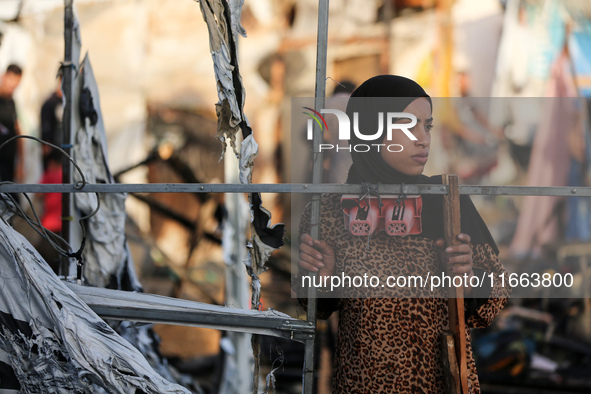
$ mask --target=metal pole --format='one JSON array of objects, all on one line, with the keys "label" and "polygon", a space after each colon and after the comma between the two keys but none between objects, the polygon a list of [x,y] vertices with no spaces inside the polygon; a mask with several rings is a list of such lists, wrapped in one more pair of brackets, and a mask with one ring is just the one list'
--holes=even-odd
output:
[{"label": "metal pole", "polygon": [[[73,33],[74,27],[73,0],[64,0],[64,39],[65,45],[63,69],[62,80],[62,88],[65,99],[63,118],[63,131],[62,148],[67,154],[71,154],[72,140],[72,131],[73,117],[74,113],[72,109],[74,71],[73,58]],[[71,233],[71,223],[72,201],[70,193],[62,193],[62,236],[65,241],[70,243]],[[62,161],[62,183],[69,184],[72,182],[72,167],[71,162],[64,157]],[[67,277],[69,274],[69,258],[63,257],[61,267],[61,274]]]},{"label": "metal pole", "polygon": [[[318,15],[317,52],[316,75],[315,98],[315,110],[319,111],[324,107],[325,99],[326,68],[327,62],[328,20],[329,0],[319,0]],[[303,379],[303,392],[307,394],[313,393],[314,386],[315,368],[314,362],[315,346],[315,333],[305,342],[305,353]],[[313,170],[313,183],[316,184],[322,183],[323,161],[322,151],[318,151],[323,139],[322,131],[315,126],[313,142],[314,147]],[[310,234],[312,238],[318,239],[320,234],[319,224],[320,220],[320,194],[314,194],[312,197],[311,208],[311,225]],[[315,288],[311,286],[308,291],[307,320],[316,329],[316,310],[317,304]]]},{"label": "metal pole", "polygon": [[[162,183],[160,184],[87,184],[83,187],[78,187],[74,184],[0,184],[0,192],[5,193],[145,193],[273,193],[289,193],[312,194],[322,193],[343,194],[360,194],[362,185],[344,184],[293,184],[287,183],[271,184],[203,184]],[[591,187],[549,186],[490,186],[460,185],[460,195],[482,195],[499,196],[503,195],[526,196],[591,197]],[[417,184],[409,185],[385,184],[380,186],[380,194],[399,194],[403,192],[407,194],[444,195],[448,194],[448,187],[440,184]]]},{"label": "metal pole", "polygon": [[[248,207],[243,194],[235,193],[230,193],[225,195],[225,202],[228,213],[227,223],[224,227],[223,247],[225,259],[225,276],[226,280],[225,293],[225,304],[238,308],[246,309],[250,308],[249,285],[243,262],[246,256],[246,230],[249,218]],[[219,388],[220,394],[244,393],[253,392],[253,386],[251,366],[253,365],[253,352],[251,348],[251,333],[239,332],[228,332],[227,336],[231,341],[234,347],[234,353],[225,355],[224,369],[223,374],[224,378]],[[225,154],[224,159],[224,175],[226,184],[239,184],[239,163],[234,154]],[[258,375],[253,378],[258,380]]]}]

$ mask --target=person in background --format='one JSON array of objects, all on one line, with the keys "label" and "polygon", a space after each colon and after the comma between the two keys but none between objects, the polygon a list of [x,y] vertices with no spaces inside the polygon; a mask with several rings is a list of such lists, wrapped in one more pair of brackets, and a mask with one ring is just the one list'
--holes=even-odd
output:
[{"label": "person in background", "polygon": [[[63,108],[61,84],[62,75],[60,67],[55,88],[51,95],[44,102],[41,109],[41,136],[42,140],[58,146],[62,144],[62,124]],[[41,224],[48,230],[57,234],[61,233],[62,225],[61,211],[62,207],[61,193],[44,193],[40,195],[42,201],[43,211],[41,217]],[[42,177],[39,182],[42,184],[56,184],[62,182],[62,165],[61,161],[63,157],[60,151],[47,145],[43,145],[43,163],[44,171]],[[56,274],[59,272],[59,255],[48,241],[42,238],[36,248],[52,268]]]},{"label": "person in background", "polygon": [[[14,93],[20,83],[22,76],[22,69],[14,64],[10,64],[7,68],[6,72],[0,78],[0,145],[15,136],[20,135],[19,127],[17,117],[16,107],[13,98]],[[0,153],[0,181],[4,181],[13,182],[22,180],[22,144],[18,141],[13,141],[2,149]]]},{"label": "person in background", "polygon": [[[62,123],[63,109],[61,84],[62,76],[61,68],[60,68],[55,89],[49,97],[44,102],[41,109],[41,137],[43,141],[49,142],[60,147],[62,136]],[[44,168],[47,168],[48,164],[48,157],[53,150],[54,149],[47,145],[43,145],[43,152]]]},{"label": "person in background", "polygon": [[[442,332],[449,329],[447,300],[417,286],[378,290],[368,299],[368,286],[345,287],[336,292],[318,287],[318,294],[328,295],[317,300],[318,319],[326,319],[337,310],[339,319],[337,347],[334,364],[333,393],[445,393],[444,366],[440,340]],[[352,233],[343,222],[343,208],[340,194],[323,194],[320,201],[319,239],[315,240],[309,234],[311,227],[311,205],[307,206],[301,215],[300,227],[298,272],[292,286],[303,307],[307,306],[307,288],[303,287],[302,277],[316,271],[320,278],[366,275],[379,278],[421,276],[428,272],[446,272],[451,276],[506,275],[498,256],[499,251],[488,229],[468,195],[460,196],[461,233],[457,236],[458,244],[444,248],[443,198],[439,195],[422,195],[421,230],[419,234],[392,237],[380,230],[370,236],[358,236]],[[433,126],[433,102],[423,88],[410,79],[393,75],[380,75],[367,80],[352,93],[347,105],[347,114],[351,120],[358,112],[363,138],[376,130],[378,118],[374,115],[387,112],[401,112],[415,115],[416,123],[410,130],[415,139],[410,139],[402,133],[392,133],[391,142],[404,146],[402,150],[379,149],[379,145],[374,143],[374,150],[351,150],[352,163],[346,181],[350,185],[379,184],[441,184],[442,176],[423,176],[431,145],[431,130]],[[473,287],[465,282],[465,335],[469,393],[481,393],[471,346],[470,328],[482,328],[490,324],[507,302],[511,290],[496,282],[491,287]],[[351,133],[351,146],[366,143],[357,133]],[[384,134],[375,142],[386,141]],[[400,123],[408,123],[407,119],[401,118]]]},{"label": "person in background", "polygon": [[[41,224],[48,230],[57,234],[61,233],[62,223],[61,211],[62,209],[61,193],[43,193],[39,195],[42,199],[43,211],[41,217]],[[54,149],[49,152],[45,159],[45,170],[40,182],[42,184],[57,184],[62,182],[62,167],[61,163],[62,155],[60,151]],[[59,255],[47,240],[41,238],[40,243],[35,247],[56,273],[58,272],[59,262]]]}]

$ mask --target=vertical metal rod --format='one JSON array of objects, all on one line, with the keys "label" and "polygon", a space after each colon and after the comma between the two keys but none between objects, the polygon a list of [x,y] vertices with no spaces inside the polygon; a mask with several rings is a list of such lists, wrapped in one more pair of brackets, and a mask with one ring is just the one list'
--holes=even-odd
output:
[{"label": "vertical metal rod", "polygon": [[[248,224],[248,209],[242,193],[226,193],[225,202],[228,213],[227,224],[224,228],[223,246],[224,250],[224,256],[229,256],[229,261],[225,261],[226,280],[225,293],[225,304],[248,310],[251,303],[249,293],[249,282],[246,275],[243,262],[246,256],[246,228]],[[243,332],[227,332],[227,336],[234,346],[235,352],[231,354],[226,354],[225,358],[223,375],[224,379],[219,389],[220,394],[253,392],[252,368],[253,362],[253,352],[251,348],[251,334]],[[227,184],[239,184],[239,163],[234,154],[225,154],[224,159],[224,177]],[[229,230],[233,236],[231,238],[226,235]],[[240,133],[236,139],[241,139]],[[257,375],[253,379],[260,379]]]},{"label": "vertical metal rod", "polygon": [[[315,100],[315,110],[318,111],[324,107],[325,101],[326,68],[327,64],[327,55],[329,0],[319,0],[318,17],[317,50],[316,73]],[[303,393],[308,394],[313,393],[315,372],[314,358],[315,350],[315,335],[313,335],[305,342],[305,353],[303,379]],[[313,143],[314,147],[313,170],[313,183],[317,184],[322,183],[323,161],[323,157],[322,152],[318,149],[323,139],[322,130],[315,125]],[[320,220],[320,194],[314,194],[312,197],[311,208],[311,225],[310,234],[312,238],[318,239],[320,234],[319,224]],[[316,327],[316,308],[317,304],[315,288],[311,286],[308,291],[307,321],[311,323]]]},{"label": "vertical metal rod", "polygon": [[[63,132],[62,147],[66,153],[71,154],[73,115],[74,113],[72,109],[74,71],[73,58],[73,41],[74,27],[73,0],[64,0],[64,39],[65,45],[63,70],[62,79],[62,88],[65,99],[63,118]],[[71,194],[67,193],[62,193],[62,237],[69,244],[71,240],[71,218],[72,213],[71,204]],[[71,174],[72,166],[65,156],[62,161],[62,183],[67,184],[72,183]],[[61,263],[61,272],[66,278],[69,274],[69,258],[63,257]]]}]

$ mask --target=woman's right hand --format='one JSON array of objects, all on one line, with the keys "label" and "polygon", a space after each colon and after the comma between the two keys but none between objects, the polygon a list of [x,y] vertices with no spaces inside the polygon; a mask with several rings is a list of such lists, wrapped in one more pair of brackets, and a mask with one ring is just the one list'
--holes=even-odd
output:
[{"label": "woman's right hand", "polygon": [[298,266],[302,269],[314,272],[319,272],[320,275],[331,275],[334,273],[335,263],[335,254],[333,248],[323,241],[313,239],[309,234],[305,233],[300,238],[300,249]]}]

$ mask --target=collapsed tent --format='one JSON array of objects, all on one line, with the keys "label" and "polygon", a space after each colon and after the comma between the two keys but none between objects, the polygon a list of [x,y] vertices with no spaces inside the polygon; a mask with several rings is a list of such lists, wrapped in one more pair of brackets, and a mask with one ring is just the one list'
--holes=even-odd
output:
[{"label": "collapsed tent", "polygon": [[4,203],[0,203],[0,211],[4,213],[0,223],[0,314],[0,368],[4,375],[0,382],[0,389],[34,393],[54,392],[59,393],[86,392],[107,392],[126,393],[135,392],[156,393],[189,393],[185,388],[167,381],[154,371],[140,352],[122,338],[100,318],[61,281],[28,241],[8,224],[8,211]]},{"label": "collapsed tent", "polygon": [[[74,207],[84,216],[91,214],[98,205],[99,210],[86,221],[86,238],[83,253],[83,264],[82,277],[86,285],[120,290],[142,292],[143,288],[137,277],[133,261],[126,237],[125,230],[126,214],[125,207],[126,193],[76,193],[74,197]],[[76,132],[73,149],[75,161],[84,175],[86,182],[94,184],[111,184],[115,182],[107,163],[107,143],[101,111],[99,93],[89,57],[87,54],[81,64],[74,95],[79,99],[74,123]],[[159,340],[151,326],[133,326],[128,322],[118,323],[113,325],[121,336],[142,352],[150,364],[157,372],[168,380],[175,381],[200,392],[188,376],[184,377],[173,371],[159,351]],[[75,176],[75,181],[82,181]]]},{"label": "collapsed tent", "polygon": [[[6,247],[1,257],[2,270],[7,273],[3,278],[19,278],[9,284],[22,291],[3,286],[1,308],[2,315],[2,339],[0,356],[1,388],[37,392],[79,392],[84,391],[101,392],[101,387],[110,392],[134,392],[137,388],[143,392],[189,392],[184,388],[169,381],[180,381],[195,392],[202,392],[188,377],[181,376],[169,367],[165,359],[160,355],[158,339],[150,326],[134,326],[127,322],[115,323],[117,332],[95,314],[60,281],[33,248],[4,221],[1,235],[17,240],[3,242]],[[79,214],[90,217],[85,223],[84,245],[80,263],[84,262],[82,276],[86,284],[130,291],[143,291],[137,278],[124,231],[126,217],[124,193],[87,194],[81,193],[74,196],[75,207]],[[65,92],[66,99],[71,92],[72,111],[71,128],[74,132],[74,157],[86,183],[115,183],[107,165],[106,140],[97,87],[88,55],[79,66],[73,82],[73,89]],[[75,20],[73,31],[73,63],[77,65],[81,46],[78,24]],[[77,181],[83,181],[78,173]]]}]

